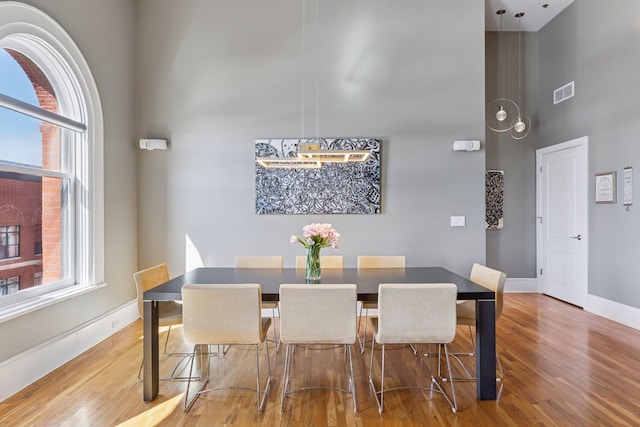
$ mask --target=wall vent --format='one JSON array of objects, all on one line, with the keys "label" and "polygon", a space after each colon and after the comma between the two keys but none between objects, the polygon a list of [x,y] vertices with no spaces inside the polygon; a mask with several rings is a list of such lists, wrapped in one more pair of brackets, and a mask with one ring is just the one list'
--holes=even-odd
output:
[{"label": "wall vent", "polygon": [[574,96],[574,81],[573,81],[557,89],[553,92],[554,105],[559,103]]}]

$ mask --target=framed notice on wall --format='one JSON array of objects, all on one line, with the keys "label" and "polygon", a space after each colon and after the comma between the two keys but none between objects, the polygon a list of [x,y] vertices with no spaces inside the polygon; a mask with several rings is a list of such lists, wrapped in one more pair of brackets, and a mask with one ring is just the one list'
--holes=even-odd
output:
[{"label": "framed notice on wall", "polygon": [[633,203],[632,196],[632,185],[633,171],[632,167],[626,167],[623,171],[623,204],[628,208]]},{"label": "framed notice on wall", "polygon": [[616,171],[611,172],[601,173],[595,175],[595,203],[600,204],[616,204]]}]

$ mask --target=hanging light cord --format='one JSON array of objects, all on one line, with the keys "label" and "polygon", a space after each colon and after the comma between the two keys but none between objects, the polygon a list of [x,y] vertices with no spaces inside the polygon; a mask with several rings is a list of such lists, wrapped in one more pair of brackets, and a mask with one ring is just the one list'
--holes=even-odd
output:
[{"label": "hanging light cord", "polygon": [[518,97],[522,107],[522,111],[524,111],[524,91],[522,90],[521,67],[522,58],[521,57],[521,39],[522,29],[521,25],[520,20],[524,13],[519,13],[515,15],[518,19],[518,78]]},{"label": "hanging light cord", "polygon": [[305,65],[306,43],[306,0],[302,0],[302,49],[301,78],[301,132],[300,137],[304,139],[305,133]]},{"label": "hanging light cord", "polygon": [[315,22],[316,56],[315,77],[316,79],[315,86],[316,94],[316,140],[319,141],[319,50],[320,52],[319,45],[320,47],[319,38],[318,10],[318,0],[315,0]]},{"label": "hanging light cord", "polygon": [[500,16],[500,33],[499,42],[501,46],[502,55],[498,55],[502,57],[502,64],[503,72],[498,71],[498,75],[499,83],[498,81],[499,91],[498,98],[506,97],[506,62],[504,58],[506,57],[505,46],[506,43],[505,36],[503,33],[503,17],[504,11],[498,15]]},{"label": "hanging light cord", "polygon": [[[306,139],[305,134],[305,117],[306,95],[305,77],[306,57],[306,0],[302,0],[302,53],[301,76],[301,102],[300,106],[301,114],[301,139]],[[315,3],[315,50],[316,54],[315,67],[315,110],[316,120],[315,139],[319,141],[319,66],[318,62],[319,52],[319,30],[318,7],[318,0],[316,0]]]}]

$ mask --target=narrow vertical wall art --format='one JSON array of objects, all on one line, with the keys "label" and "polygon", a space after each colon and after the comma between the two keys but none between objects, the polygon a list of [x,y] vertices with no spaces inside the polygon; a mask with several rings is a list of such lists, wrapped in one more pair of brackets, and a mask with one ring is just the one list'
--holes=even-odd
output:
[{"label": "narrow vertical wall art", "polygon": [[504,171],[498,170],[488,170],[486,174],[485,190],[486,194],[486,229],[499,229],[503,228],[504,215],[503,210],[504,182]]}]

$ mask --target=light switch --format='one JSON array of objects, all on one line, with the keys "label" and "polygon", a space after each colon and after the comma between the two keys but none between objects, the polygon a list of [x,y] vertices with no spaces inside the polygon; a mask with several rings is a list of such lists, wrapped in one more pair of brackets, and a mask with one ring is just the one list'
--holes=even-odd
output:
[{"label": "light switch", "polygon": [[465,216],[451,216],[450,220],[451,224],[451,227],[464,227],[465,225]]}]

